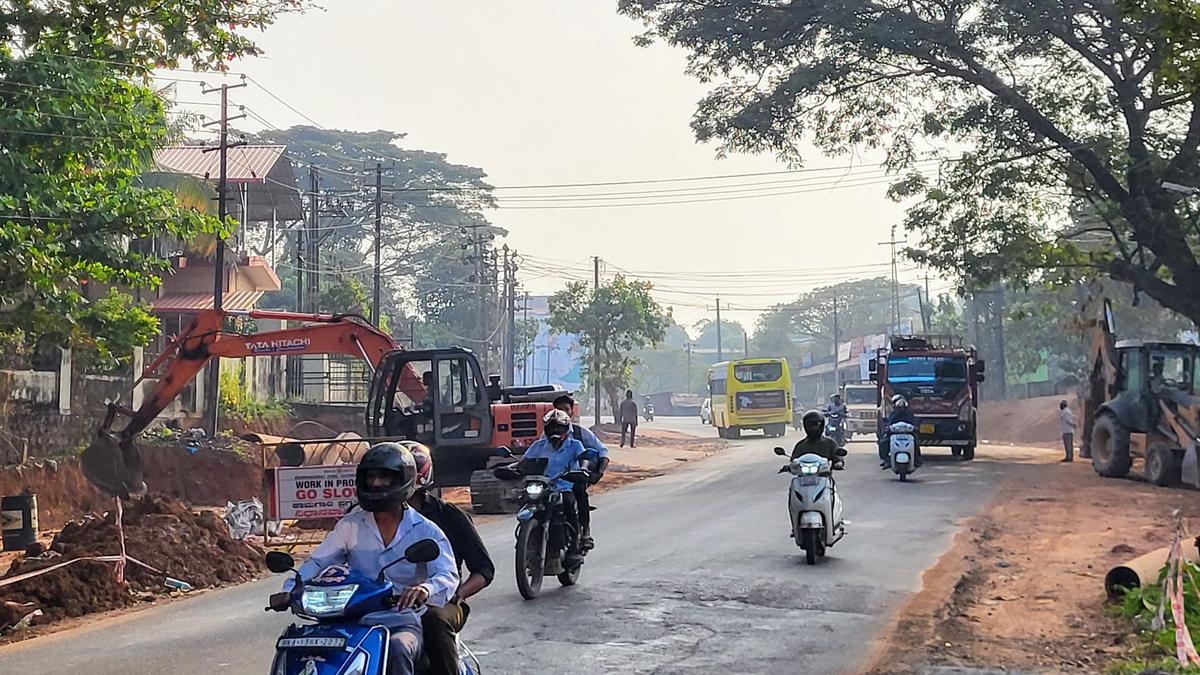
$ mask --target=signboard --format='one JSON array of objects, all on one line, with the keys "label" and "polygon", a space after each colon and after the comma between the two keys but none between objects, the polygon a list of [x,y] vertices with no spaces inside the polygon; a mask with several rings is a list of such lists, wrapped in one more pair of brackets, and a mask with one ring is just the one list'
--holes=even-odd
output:
[{"label": "signboard", "polygon": [[355,483],[356,465],[335,465],[334,466],[284,467],[274,469],[274,478],[270,490],[271,520],[298,519],[339,518],[357,501]]},{"label": "signboard", "polygon": [[847,342],[842,342],[837,345],[837,362],[841,363],[849,360],[851,355],[851,343]]}]

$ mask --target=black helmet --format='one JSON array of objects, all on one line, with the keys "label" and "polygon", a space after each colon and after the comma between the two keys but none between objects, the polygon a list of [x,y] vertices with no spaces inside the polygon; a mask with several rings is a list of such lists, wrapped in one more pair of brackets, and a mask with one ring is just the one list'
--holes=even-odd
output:
[{"label": "black helmet", "polygon": [[[405,503],[414,494],[417,471],[416,462],[410,450],[399,443],[391,442],[383,442],[372,446],[364,455],[357,466],[356,477],[357,500],[363,509],[370,512],[385,511]],[[380,470],[390,472],[394,475],[391,482],[386,488],[374,488],[367,485],[365,478],[368,470]]]},{"label": "black helmet", "polygon": [[825,419],[821,412],[814,410],[809,410],[802,416],[802,426],[809,435],[818,435],[824,432],[825,424]]}]

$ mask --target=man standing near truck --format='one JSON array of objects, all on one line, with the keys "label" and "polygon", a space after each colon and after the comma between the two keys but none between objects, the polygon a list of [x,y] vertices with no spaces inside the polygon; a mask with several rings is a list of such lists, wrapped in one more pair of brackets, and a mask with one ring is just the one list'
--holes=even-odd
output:
[{"label": "man standing near truck", "polygon": [[1065,456],[1060,462],[1073,462],[1073,438],[1076,426],[1076,422],[1066,400],[1062,400],[1059,405],[1060,411],[1059,415],[1060,429],[1062,436]]}]

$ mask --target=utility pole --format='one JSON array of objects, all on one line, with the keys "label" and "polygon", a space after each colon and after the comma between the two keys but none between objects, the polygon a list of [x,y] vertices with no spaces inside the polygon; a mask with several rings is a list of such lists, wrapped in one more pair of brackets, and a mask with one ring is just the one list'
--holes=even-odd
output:
[{"label": "utility pole", "polygon": [[689,339],[685,344],[687,356],[687,371],[686,375],[687,379],[687,393],[692,394],[691,382],[692,366],[692,350],[693,344]]},{"label": "utility pole", "polygon": [[720,305],[720,300],[719,295],[716,298],[716,323],[717,353],[718,351],[717,361],[719,362],[723,361],[722,336],[721,314]]},{"label": "utility pole", "polygon": [[[594,422],[598,427],[601,422],[600,368],[600,347],[599,343],[600,337],[598,327],[593,339],[592,385],[594,392]],[[593,298],[597,298],[600,285],[600,260],[599,256],[593,256],[594,276],[594,291]],[[613,410],[614,422],[617,411]]]},{"label": "utility pole", "polygon": [[840,379],[839,342],[840,334],[838,318],[838,299],[835,293],[833,297],[832,309],[833,327],[833,351],[835,379],[836,385],[840,390]]},{"label": "utility pole", "polygon": [[515,285],[516,257],[515,253],[510,257],[507,243],[503,248],[504,277],[503,281],[504,287],[503,301],[505,316],[505,338],[502,351],[504,382],[510,386],[514,385],[515,375],[516,326],[515,317]]},{"label": "utility pole", "polygon": [[319,243],[320,239],[318,235],[320,227],[320,177],[319,168],[314,165],[309,165],[310,188],[309,195],[309,225],[306,239],[307,245],[305,267],[306,288],[305,295],[306,306],[299,308],[301,312],[307,311],[315,313],[319,308],[320,270]]},{"label": "utility pole", "polygon": [[931,333],[932,311],[933,311],[932,300],[929,289],[929,275],[927,270],[924,277],[925,285],[925,292],[924,301],[921,306],[922,310],[923,329],[926,334]]},{"label": "utility pole", "polygon": [[[527,347],[523,342],[522,347],[524,354],[522,372],[522,385],[529,385],[529,372],[531,364],[530,359],[531,347]],[[523,318],[523,322],[524,330],[528,330],[530,293],[527,290],[524,295]],[[530,338],[531,343],[536,341],[536,334]]]},{"label": "utility pole", "polygon": [[374,223],[375,229],[374,256],[373,302],[371,312],[371,323],[378,328],[380,324],[381,308],[381,256],[382,238],[381,234],[382,222],[382,182],[383,166],[381,162],[377,162],[375,169],[375,180]]},{"label": "utility pole", "polygon": [[[219,151],[218,197],[218,218],[223,224],[228,214],[227,205],[228,175],[228,149],[233,146],[246,144],[242,141],[232,145],[228,142],[228,125],[230,121],[244,117],[244,113],[232,118],[228,115],[228,89],[248,86],[244,81],[236,85],[223,84],[215,88],[203,88],[204,95],[220,91],[220,119],[216,122],[219,126],[219,142],[216,148],[205,148],[202,152]],[[220,359],[214,359],[208,366],[206,389],[206,432],[210,438],[215,437],[218,430],[219,385]],[[213,306],[216,311],[221,311],[223,307],[225,260],[225,242],[223,237],[218,237],[216,247],[214,262],[214,287]]]},{"label": "utility pole", "polygon": [[750,358],[749,348],[748,341],[748,333],[743,329],[744,349],[744,358]]},{"label": "utility pole", "polygon": [[890,246],[891,267],[891,311],[892,329],[887,332],[892,335],[899,330],[900,316],[900,303],[898,285],[898,270],[896,252],[896,244],[906,243],[904,239],[897,240],[895,233],[895,225],[891,225],[891,235],[888,241],[879,243],[879,245],[886,245]]}]

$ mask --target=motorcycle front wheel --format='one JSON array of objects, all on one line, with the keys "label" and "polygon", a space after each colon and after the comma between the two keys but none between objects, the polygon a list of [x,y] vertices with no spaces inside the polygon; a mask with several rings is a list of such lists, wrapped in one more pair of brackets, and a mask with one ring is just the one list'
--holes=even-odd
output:
[{"label": "motorcycle front wheel", "polygon": [[544,529],[535,517],[520,523],[517,532],[515,568],[518,590],[524,599],[531,600],[539,594],[544,574],[545,553]]},{"label": "motorcycle front wheel", "polygon": [[805,551],[807,564],[813,565],[817,562],[819,542],[818,543],[819,530],[815,528],[809,528],[801,530],[802,540],[802,546]]}]

